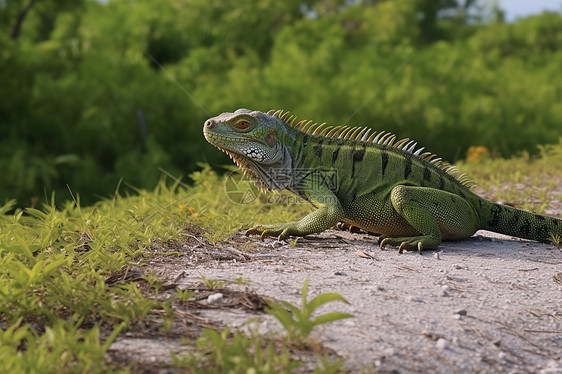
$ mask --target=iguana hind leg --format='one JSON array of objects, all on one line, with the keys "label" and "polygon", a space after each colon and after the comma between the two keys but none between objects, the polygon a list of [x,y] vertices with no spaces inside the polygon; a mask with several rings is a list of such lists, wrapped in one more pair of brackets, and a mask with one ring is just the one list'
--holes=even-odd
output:
[{"label": "iguana hind leg", "polygon": [[444,191],[432,188],[398,185],[391,190],[391,201],[396,212],[406,220],[421,235],[409,237],[384,237],[380,242],[381,248],[388,244],[393,245],[398,245],[400,254],[404,250],[418,250],[421,254],[422,249],[437,249],[442,239],[463,239],[471,236],[478,228],[478,221],[476,213],[470,203],[460,196]]}]

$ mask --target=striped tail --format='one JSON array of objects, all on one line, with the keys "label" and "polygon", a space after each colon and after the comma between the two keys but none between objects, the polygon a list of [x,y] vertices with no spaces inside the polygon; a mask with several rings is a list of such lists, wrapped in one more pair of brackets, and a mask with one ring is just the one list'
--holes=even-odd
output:
[{"label": "striped tail", "polygon": [[557,218],[549,217],[499,204],[486,200],[482,202],[481,227],[482,229],[526,239],[548,243],[552,243],[551,239],[557,237],[562,239],[562,220]]}]

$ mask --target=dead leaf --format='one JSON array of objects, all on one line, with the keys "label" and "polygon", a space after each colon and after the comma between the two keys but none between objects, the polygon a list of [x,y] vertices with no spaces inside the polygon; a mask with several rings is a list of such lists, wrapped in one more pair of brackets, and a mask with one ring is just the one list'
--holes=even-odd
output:
[{"label": "dead leaf", "polygon": [[359,250],[357,250],[356,252],[356,256],[357,254],[358,256],[363,258],[372,259],[373,257],[369,255],[364,253],[363,251]]}]

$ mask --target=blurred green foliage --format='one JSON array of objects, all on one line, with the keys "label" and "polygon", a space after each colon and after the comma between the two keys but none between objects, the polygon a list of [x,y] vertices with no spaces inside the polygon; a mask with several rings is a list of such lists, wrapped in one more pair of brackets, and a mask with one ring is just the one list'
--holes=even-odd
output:
[{"label": "blurred green foliage", "polygon": [[[162,168],[178,176],[195,170],[199,161],[225,165],[227,159],[205,142],[201,134],[202,123],[209,116],[243,107],[261,110],[283,108],[301,117],[334,124],[343,122],[396,132],[399,136],[412,138],[448,160],[462,159],[470,145],[486,146],[494,154],[506,156],[523,149],[535,153],[537,144],[557,142],[562,124],[562,81],[559,76],[562,63],[562,15],[550,12],[505,24],[500,9],[482,6],[475,0],[363,0],[117,0],[102,2],[87,0],[0,0],[0,202],[16,197],[21,205],[32,205],[55,191],[58,199],[70,199],[68,188],[81,196],[83,204],[113,194],[120,181],[141,188],[152,188],[158,182]],[[377,93],[378,88],[393,75],[389,83]]]}]

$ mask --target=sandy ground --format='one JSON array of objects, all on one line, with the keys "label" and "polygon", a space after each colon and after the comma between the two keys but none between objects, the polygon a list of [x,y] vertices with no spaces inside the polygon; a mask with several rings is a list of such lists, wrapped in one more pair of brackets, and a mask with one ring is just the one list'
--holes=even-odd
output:
[{"label": "sandy ground", "polygon": [[[263,296],[299,304],[303,281],[309,276],[309,297],[326,292],[338,292],[351,303],[334,302],[325,306],[320,312],[339,311],[352,313],[356,318],[334,322],[315,331],[317,338],[347,360],[347,367],[354,371],[366,366],[383,373],[430,373],[498,372],[513,373],[562,373],[562,252],[553,246],[521,240],[487,232],[478,232],[476,236],[464,241],[443,243],[439,251],[397,253],[394,249],[380,250],[376,244],[376,237],[330,230],[319,235],[299,239],[295,247],[268,239],[264,242],[238,234],[231,239],[212,246],[204,239],[193,237],[180,247],[186,255],[171,259],[149,258],[148,267],[180,288],[192,288],[201,282],[201,274],[210,279],[233,280],[240,277],[250,281],[245,285],[227,284],[230,290],[251,290]],[[205,320],[243,329],[282,330],[281,326],[270,316],[259,314],[260,320],[248,326],[247,321],[256,317],[256,313],[239,308],[202,310],[199,316]],[[171,340],[135,340],[122,335],[112,346],[111,352],[129,352],[134,360],[164,360],[168,352],[182,350]],[[198,256],[211,247],[219,254],[214,260],[199,261]],[[237,252],[247,241],[256,241],[255,249],[250,253]]]}]

